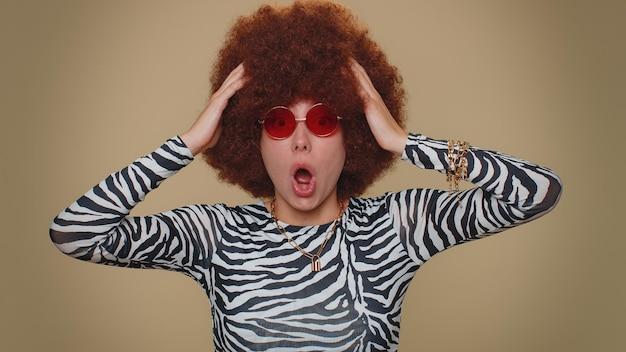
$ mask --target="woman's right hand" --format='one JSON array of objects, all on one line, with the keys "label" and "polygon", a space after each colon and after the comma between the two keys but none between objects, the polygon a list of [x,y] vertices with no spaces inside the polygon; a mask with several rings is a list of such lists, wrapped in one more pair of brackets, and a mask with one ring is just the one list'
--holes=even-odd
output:
[{"label": "woman's right hand", "polygon": [[230,98],[240,89],[244,86],[247,80],[245,76],[243,64],[239,64],[228,76],[217,91],[210,98],[206,108],[192,126],[187,131],[179,136],[194,156],[215,145],[219,139],[221,132],[221,122],[222,114],[227,105]]}]

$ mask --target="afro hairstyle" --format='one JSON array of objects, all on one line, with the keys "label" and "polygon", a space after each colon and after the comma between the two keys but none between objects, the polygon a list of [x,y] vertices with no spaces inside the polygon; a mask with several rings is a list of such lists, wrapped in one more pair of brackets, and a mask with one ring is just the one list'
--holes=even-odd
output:
[{"label": "afro hairstyle", "polygon": [[287,106],[301,100],[325,103],[342,117],[346,160],[337,185],[338,198],[343,199],[360,195],[392,166],[398,158],[379,146],[369,128],[363,110],[363,104],[357,92],[357,81],[349,68],[352,58],[364,67],[392,115],[400,125],[404,127],[404,114],[405,92],[402,86],[402,80],[396,67],[389,64],[383,51],[370,37],[368,29],[344,6],[328,1],[297,1],[287,6],[264,5],[251,15],[238,18],[226,36],[224,44],[219,52],[211,77],[212,92],[217,91],[230,72],[242,62],[248,79],[245,86],[231,98],[222,115],[222,133],[216,145],[203,153],[207,163],[217,170],[220,180],[239,186],[254,197],[269,198],[274,197],[274,186],[265,169],[259,145],[263,127],[257,122],[270,108],[278,105]]}]

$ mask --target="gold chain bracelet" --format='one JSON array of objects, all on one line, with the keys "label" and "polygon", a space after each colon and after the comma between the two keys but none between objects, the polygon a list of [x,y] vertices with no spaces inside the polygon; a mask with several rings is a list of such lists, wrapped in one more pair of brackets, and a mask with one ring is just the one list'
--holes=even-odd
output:
[{"label": "gold chain bracelet", "polygon": [[456,143],[452,140],[448,140],[448,152],[447,156],[448,166],[446,174],[450,192],[459,192],[459,184],[461,180],[466,180],[468,175],[468,164],[466,156],[469,149],[469,144],[465,141],[459,141]]}]

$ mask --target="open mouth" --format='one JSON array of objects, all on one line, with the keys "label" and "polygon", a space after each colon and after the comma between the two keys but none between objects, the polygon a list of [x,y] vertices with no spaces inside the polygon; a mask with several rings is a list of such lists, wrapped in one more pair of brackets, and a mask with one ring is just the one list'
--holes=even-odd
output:
[{"label": "open mouth", "polygon": [[307,197],[311,196],[314,192],[315,188],[315,178],[312,171],[303,167],[299,167],[301,168],[296,169],[293,175],[292,184],[293,190],[296,195],[303,197]]},{"label": "open mouth", "polygon": [[299,185],[309,185],[311,182],[312,176],[311,174],[308,170],[301,168],[296,171],[294,178]]}]

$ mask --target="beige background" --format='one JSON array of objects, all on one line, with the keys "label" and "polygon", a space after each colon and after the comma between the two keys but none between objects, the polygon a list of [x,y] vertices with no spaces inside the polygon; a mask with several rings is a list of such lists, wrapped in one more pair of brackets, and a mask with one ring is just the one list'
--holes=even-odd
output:
[{"label": "beige background", "polygon": [[[410,130],[438,138],[466,139],[475,145],[507,152],[554,168],[564,180],[565,188],[560,205],[547,217],[491,238],[460,246],[435,257],[417,273],[403,308],[402,351],[626,351],[625,267],[623,142],[626,93],[623,8],[618,1],[526,1],[518,0],[418,1],[398,0],[345,2],[365,22],[403,74],[409,95]],[[59,254],[47,238],[48,225],[55,215],[100,179],[160,145],[165,139],[183,131],[195,119],[207,99],[209,70],[223,35],[237,15],[250,13],[261,1],[1,1],[0,110],[2,118],[2,200],[0,351],[211,351],[210,305],[199,285],[181,275],[159,271],[126,270],[78,262]],[[138,214],[165,210],[193,202],[238,204],[253,201],[235,188],[217,183],[211,170],[199,160],[153,193],[137,210]],[[443,176],[400,164],[368,194],[417,186],[446,187]]]}]

